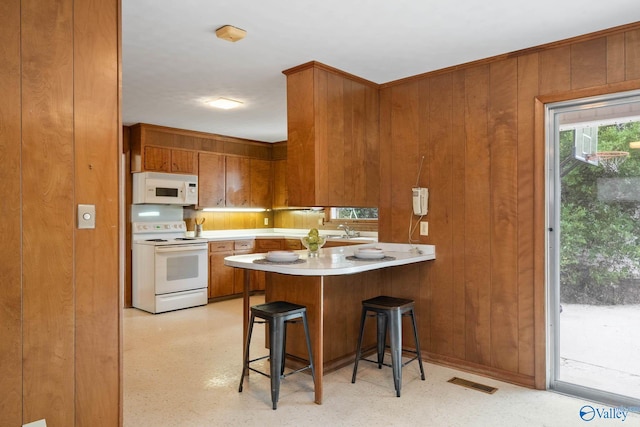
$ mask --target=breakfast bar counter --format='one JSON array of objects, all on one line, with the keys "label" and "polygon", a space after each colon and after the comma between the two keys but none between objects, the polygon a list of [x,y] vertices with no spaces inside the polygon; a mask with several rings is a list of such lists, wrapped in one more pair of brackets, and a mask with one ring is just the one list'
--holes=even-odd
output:
[{"label": "breakfast bar counter", "polygon": [[[297,262],[272,262],[266,259],[264,253],[229,256],[225,258],[225,265],[244,269],[243,312],[245,340],[247,332],[250,303],[250,283],[252,271],[266,272],[265,302],[283,300],[306,306],[316,371],[315,392],[315,403],[322,404],[322,378],[324,374],[353,362],[356,348],[362,300],[384,294],[415,299],[419,296],[420,280],[426,276],[427,262],[435,259],[435,247],[431,245],[413,245],[377,242],[368,244],[320,249],[319,257],[309,257],[307,250],[293,251],[299,255]],[[306,355],[305,341],[301,328],[290,327],[291,338],[287,340],[287,353],[294,356],[287,361],[295,362],[296,356],[303,360]],[[380,248],[385,256],[381,259],[361,259],[354,256],[356,251],[363,248]],[[364,339],[370,343],[376,342],[373,333]]]}]

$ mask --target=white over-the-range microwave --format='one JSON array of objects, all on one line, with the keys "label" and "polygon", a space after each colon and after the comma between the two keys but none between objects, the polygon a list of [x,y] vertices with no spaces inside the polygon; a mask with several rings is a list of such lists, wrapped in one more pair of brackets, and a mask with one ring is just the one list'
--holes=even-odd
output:
[{"label": "white over-the-range microwave", "polygon": [[132,196],[134,204],[162,204],[185,205],[196,205],[198,202],[198,177],[195,175],[189,175],[149,172],[133,173],[133,192]]}]

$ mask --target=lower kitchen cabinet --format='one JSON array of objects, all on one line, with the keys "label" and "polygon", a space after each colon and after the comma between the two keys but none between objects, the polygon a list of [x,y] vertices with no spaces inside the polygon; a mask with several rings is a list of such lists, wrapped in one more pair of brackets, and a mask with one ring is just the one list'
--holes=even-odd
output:
[{"label": "lower kitchen cabinet", "polygon": [[369,242],[355,241],[342,240],[340,241],[327,241],[323,247],[328,248],[333,247],[348,246],[360,244],[364,243],[368,243]]},{"label": "lower kitchen cabinet", "polygon": [[284,241],[284,245],[286,250],[300,250],[304,249],[304,248],[300,239],[285,239]]},{"label": "lower kitchen cabinet", "polygon": [[[244,240],[215,241],[209,242],[209,290],[208,294],[209,298],[216,298],[242,294],[243,290],[244,282],[243,270],[224,265],[224,258],[233,255],[249,254],[254,252],[254,239],[242,239]],[[251,290],[259,290],[264,290],[264,279],[261,280],[263,284],[261,289],[256,286],[257,281],[254,275],[264,272],[252,272],[251,284],[252,282]]]},{"label": "lower kitchen cabinet", "polygon": [[224,265],[224,258],[234,254],[234,241],[214,241],[209,243],[209,285],[208,294],[209,298],[213,298],[232,295],[235,293],[234,284],[234,268]]},{"label": "lower kitchen cabinet", "polygon": [[[255,244],[255,253],[265,253],[274,250],[284,250],[284,239],[256,239]],[[265,286],[266,276],[265,272],[261,271],[255,271],[251,278],[251,290],[265,290]]]},{"label": "lower kitchen cabinet", "polygon": [[[234,246],[234,255],[250,254],[254,252],[254,240],[236,240]],[[242,294],[244,287],[244,269],[234,269],[234,294]],[[254,278],[255,274],[260,272],[254,271],[250,271],[252,276],[250,281],[251,285],[250,291],[256,290],[254,284],[255,280]]]}]

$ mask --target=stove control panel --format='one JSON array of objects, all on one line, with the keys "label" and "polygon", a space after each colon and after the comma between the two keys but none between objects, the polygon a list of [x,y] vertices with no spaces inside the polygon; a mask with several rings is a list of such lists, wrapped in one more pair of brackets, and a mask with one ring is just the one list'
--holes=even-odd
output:
[{"label": "stove control panel", "polygon": [[133,229],[133,233],[137,234],[142,233],[156,233],[179,232],[186,232],[187,230],[186,225],[184,221],[169,221],[167,222],[136,222],[132,224]]}]

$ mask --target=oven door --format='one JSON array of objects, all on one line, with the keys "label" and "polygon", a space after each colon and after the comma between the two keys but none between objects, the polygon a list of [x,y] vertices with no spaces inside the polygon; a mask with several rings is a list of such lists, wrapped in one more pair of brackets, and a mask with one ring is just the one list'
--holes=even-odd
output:
[{"label": "oven door", "polygon": [[193,244],[158,246],[155,249],[155,265],[156,287],[155,291],[156,295],[164,294],[208,287],[207,243],[202,244]]}]

